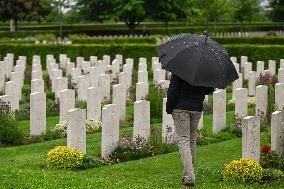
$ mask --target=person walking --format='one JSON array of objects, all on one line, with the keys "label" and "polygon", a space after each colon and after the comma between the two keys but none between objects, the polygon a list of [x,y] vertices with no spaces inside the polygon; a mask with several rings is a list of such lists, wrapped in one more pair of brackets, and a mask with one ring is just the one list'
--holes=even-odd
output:
[{"label": "person walking", "polygon": [[195,182],[195,178],[194,169],[196,149],[196,144],[198,125],[203,109],[203,103],[205,96],[213,92],[214,88],[209,87],[195,86],[191,85],[177,76],[173,74],[171,78],[169,88],[167,93],[167,97],[166,110],[168,114],[172,114],[173,119],[176,130],[176,137],[183,166],[184,171],[184,175],[182,179],[182,184],[186,186],[194,186]]},{"label": "person walking", "polygon": [[238,73],[225,48],[220,44],[214,41],[208,37],[208,32],[200,36],[189,33],[183,33],[172,37],[163,44],[157,47],[157,51],[162,68],[172,73],[172,77],[170,81],[170,85],[168,90],[167,97],[166,112],[172,115],[176,129],[176,135],[184,171],[184,175],[181,182],[186,186],[194,186],[195,182],[194,166],[195,160],[196,141],[198,125],[203,109],[203,102],[205,98],[205,95],[212,93],[215,88],[224,89],[239,77]]}]

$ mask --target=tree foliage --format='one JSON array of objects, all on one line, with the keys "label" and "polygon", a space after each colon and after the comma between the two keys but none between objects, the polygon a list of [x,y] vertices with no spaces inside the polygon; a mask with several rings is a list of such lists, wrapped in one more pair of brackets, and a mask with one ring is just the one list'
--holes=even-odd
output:
[{"label": "tree foliage", "polygon": [[77,0],[76,6],[75,6],[78,11],[76,15],[86,20],[91,21],[103,22],[103,20],[107,19],[107,16],[110,15],[113,9],[114,5],[113,0]]},{"label": "tree foliage", "polygon": [[234,0],[235,9],[235,13],[234,15],[235,19],[239,20],[242,24],[244,21],[248,21],[250,24],[252,21],[258,14],[261,10],[260,3],[262,2],[259,0]]},{"label": "tree foliage", "polygon": [[187,0],[155,0],[157,1],[150,0],[146,0],[145,3],[146,10],[148,15],[154,19],[156,20],[163,21],[165,22],[166,30],[167,30],[169,21],[173,21],[179,18],[180,19],[185,19],[186,17],[186,12],[184,8],[184,7],[187,2]]},{"label": "tree foliage", "polygon": [[114,11],[111,15],[112,18],[118,21],[123,21],[128,27],[130,29],[130,33],[132,33],[133,35],[136,26],[140,24],[144,19],[146,14],[144,7],[144,1],[142,0],[113,0],[114,2]]},{"label": "tree foliage", "polygon": [[270,0],[269,3],[271,10],[270,9],[269,14],[273,21],[284,21],[284,0]]},{"label": "tree foliage", "polygon": [[45,16],[50,12],[50,6],[47,0],[1,0],[0,3],[0,20],[3,21],[14,20],[17,28],[17,22],[20,21],[32,21],[30,20],[38,21],[42,21]]}]

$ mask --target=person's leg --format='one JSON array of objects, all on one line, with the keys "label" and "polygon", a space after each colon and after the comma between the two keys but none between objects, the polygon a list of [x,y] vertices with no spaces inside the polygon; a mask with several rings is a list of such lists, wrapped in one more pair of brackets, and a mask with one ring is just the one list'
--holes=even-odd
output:
[{"label": "person's leg", "polygon": [[196,144],[197,136],[198,124],[200,120],[201,114],[201,112],[191,111],[190,114],[191,119],[190,120],[190,146],[192,158],[192,163],[194,168],[195,163],[196,151]]},{"label": "person's leg", "polygon": [[190,147],[190,118],[189,111],[183,110],[175,109],[172,115],[174,122],[176,130],[176,137],[178,144],[184,171],[184,180],[189,183],[194,183],[195,181],[194,169],[192,163],[192,159]]}]

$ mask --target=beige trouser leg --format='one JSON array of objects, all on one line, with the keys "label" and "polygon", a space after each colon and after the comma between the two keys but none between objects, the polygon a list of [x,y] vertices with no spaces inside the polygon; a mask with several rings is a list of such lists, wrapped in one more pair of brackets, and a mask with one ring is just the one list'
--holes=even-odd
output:
[{"label": "beige trouser leg", "polygon": [[176,135],[182,162],[183,164],[184,172],[184,176],[188,179],[193,182],[195,182],[194,168],[195,158],[196,143],[198,124],[199,120],[201,116],[201,112],[189,111],[185,110],[175,109],[172,115],[173,117],[176,130]]}]

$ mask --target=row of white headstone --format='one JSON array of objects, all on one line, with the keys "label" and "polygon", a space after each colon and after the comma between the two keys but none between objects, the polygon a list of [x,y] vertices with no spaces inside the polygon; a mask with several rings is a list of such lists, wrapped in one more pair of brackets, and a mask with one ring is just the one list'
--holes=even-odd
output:
[{"label": "row of white headstone", "polygon": [[9,53],[4,57],[3,61],[0,61],[0,91],[5,92],[5,95],[0,96],[0,99],[10,104],[12,110],[19,110],[19,103],[22,97],[22,90],[24,83],[25,72],[26,66],[26,57],[24,56],[19,56],[19,58],[16,62],[16,64],[14,67],[14,55],[10,53]]}]

